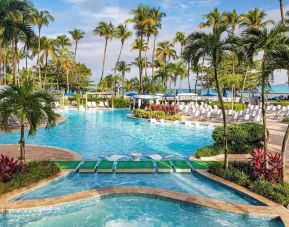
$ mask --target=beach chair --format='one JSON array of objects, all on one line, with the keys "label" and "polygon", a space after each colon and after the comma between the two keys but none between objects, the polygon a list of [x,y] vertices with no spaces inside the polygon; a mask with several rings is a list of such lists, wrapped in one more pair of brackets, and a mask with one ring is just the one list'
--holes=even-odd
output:
[{"label": "beach chair", "polygon": [[96,102],[92,102],[91,105],[92,108],[96,108],[97,107]]},{"label": "beach chair", "polygon": [[87,108],[91,108],[92,107],[92,103],[91,102],[87,102]]},{"label": "beach chair", "polygon": [[113,155],[108,157],[106,156],[100,156],[98,157],[107,161],[117,161],[126,157],[127,156],[119,155]]}]

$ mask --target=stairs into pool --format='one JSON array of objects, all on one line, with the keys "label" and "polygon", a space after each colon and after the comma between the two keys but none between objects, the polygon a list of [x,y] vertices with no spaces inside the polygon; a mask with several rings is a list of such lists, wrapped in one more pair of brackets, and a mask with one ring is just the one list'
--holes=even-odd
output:
[{"label": "stairs into pool", "polygon": [[190,173],[195,170],[206,170],[211,166],[216,165],[216,162],[209,161],[191,160],[172,160],[150,161],[112,161],[100,160],[96,161],[90,160],[84,161],[53,161],[61,170],[70,170],[74,172],[87,173],[92,173],[96,172],[101,173],[114,173],[112,172],[121,173],[156,173],[154,172],[163,173],[170,173],[174,172],[181,173]]}]

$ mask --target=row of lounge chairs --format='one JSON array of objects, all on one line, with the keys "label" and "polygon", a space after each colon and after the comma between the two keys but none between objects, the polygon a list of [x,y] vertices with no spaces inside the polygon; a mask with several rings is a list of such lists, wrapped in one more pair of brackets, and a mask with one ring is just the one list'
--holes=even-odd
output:
[{"label": "row of lounge chairs", "polygon": [[96,102],[87,102],[87,108],[91,108],[104,107],[109,107],[109,104],[106,100],[105,102],[101,101],[100,101],[98,105]]},{"label": "row of lounge chairs", "polygon": [[181,173],[190,173],[197,169],[207,169],[211,164],[210,162],[206,162],[197,160],[171,160],[149,161],[116,161],[118,162],[112,161],[101,160],[99,161],[83,161],[85,162],[77,161],[56,161],[55,163],[63,170],[67,170],[78,171],[81,173],[92,173],[96,172],[101,173],[110,173],[114,172],[119,173],[156,173],[154,172],[163,173],[170,173],[174,172]]}]

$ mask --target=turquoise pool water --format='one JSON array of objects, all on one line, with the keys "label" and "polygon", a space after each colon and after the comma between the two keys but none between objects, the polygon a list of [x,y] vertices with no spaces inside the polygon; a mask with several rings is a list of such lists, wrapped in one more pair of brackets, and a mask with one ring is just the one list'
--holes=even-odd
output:
[{"label": "turquoise pool water", "polygon": [[173,227],[177,226],[181,227],[196,226],[212,226],[216,227],[223,226],[251,226],[276,227],[283,226],[282,222],[278,219],[273,219],[257,217],[251,217],[224,212],[220,212],[216,210],[193,205],[185,203],[173,202],[154,198],[124,195],[126,196],[117,196],[101,198],[95,198],[77,203],[49,208],[40,208],[32,210],[8,213],[0,216],[0,222],[1,226],[11,227],[18,226],[31,226],[47,227],[80,226],[101,226],[114,227],[118,226],[133,227],[145,227],[160,226]]},{"label": "turquoise pool water", "polygon": [[27,200],[39,198],[46,198],[60,196],[102,187],[117,186],[138,186],[157,187],[202,196],[226,201],[234,203],[259,205],[262,204],[252,198],[244,195],[237,192],[205,178],[197,174],[177,174],[179,173],[168,174],[93,174],[74,173],[76,174],[71,174],[57,181],[51,183],[41,188],[26,194],[19,198],[19,200]]},{"label": "turquoise pool water", "polygon": [[[131,153],[138,151],[147,154],[157,153],[162,154],[167,154],[178,153],[187,156],[195,153],[196,149],[202,146],[211,144],[213,142],[211,135],[213,128],[205,126],[166,125],[155,125],[148,122],[128,118],[127,114],[131,112],[127,110],[99,111],[94,111],[82,112],[73,110],[63,114],[68,119],[65,122],[49,130],[43,128],[39,129],[35,137],[27,141],[28,144],[34,144],[52,146],[67,148],[80,153],[86,159],[96,159],[99,155],[106,156],[116,154],[120,154],[130,156]],[[19,139],[19,132],[12,132],[14,133],[0,135],[0,144],[18,143]]]}]

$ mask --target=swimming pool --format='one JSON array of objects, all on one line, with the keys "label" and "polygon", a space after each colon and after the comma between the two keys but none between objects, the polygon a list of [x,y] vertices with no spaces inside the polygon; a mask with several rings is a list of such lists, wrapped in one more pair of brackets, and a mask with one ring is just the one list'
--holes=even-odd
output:
[{"label": "swimming pool", "polygon": [[57,181],[55,181],[41,188],[35,190],[23,195],[19,200],[26,200],[42,198],[47,198],[65,195],[87,190],[112,186],[140,186],[155,187],[177,191],[226,201],[233,203],[261,205],[261,203],[250,197],[246,196],[203,177],[198,174],[180,174],[176,173],[170,174],[97,174],[99,173],[91,174],[74,173]]},{"label": "swimming pool", "polygon": [[[27,144],[32,144],[61,147],[69,149],[79,153],[86,159],[96,159],[98,155],[107,156],[115,154],[125,155],[129,157],[131,153],[138,151],[147,154],[158,153],[162,155],[167,154],[173,154],[178,153],[182,155],[187,156],[195,153],[197,149],[202,146],[212,144],[213,141],[211,135],[213,127],[203,126],[187,126],[179,124],[177,125],[168,124],[162,125],[156,125],[142,120],[128,118],[127,115],[131,111],[127,110],[90,111],[85,112],[76,110],[72,110],[63,114],[68,120],[49,130],[43,128],[39,129],[35,137],[27,140]],[[0,144],[16,144],[19,140],[19,132],[14,132],[10,134],[2,134],[0,137]]]},{"label": "swimming pool", "polygon": [[183,227],[192,226],[262,226],[279,227],[283,226],[282,222],[278,219],[274,219],[257,217],[252,217],[225,212],[221,212],[216,210],[181,202],[175,202],[148,197],[144,197],[132,195],[124,195],[120,196],[112,196],[101,198],[95,198],[75,203],[60,206],[43,208],[7,213],[0,216],[0,224],[7,227],[20,225],[31,226],[52,226],[56,227],[69,226],[133,226],[141,227],[162,226],[179,226]]}]

